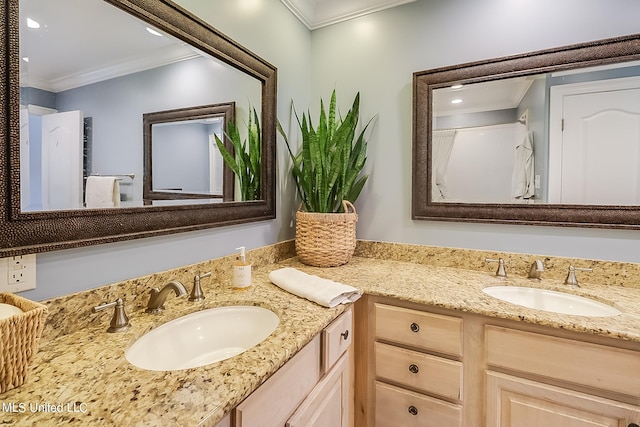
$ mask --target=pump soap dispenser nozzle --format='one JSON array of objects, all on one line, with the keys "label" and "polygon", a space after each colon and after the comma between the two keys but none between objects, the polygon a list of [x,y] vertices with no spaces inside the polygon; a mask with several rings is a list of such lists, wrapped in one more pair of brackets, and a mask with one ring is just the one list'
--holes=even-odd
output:
[{"label": "pump soap dispenser nozzle", "polygon": [[251,286],[251,263],[246,260],[245,248],[246,247],[242,246],[235,249],[239,251],[239,255],[233,265],[234,272],[233,277],[233,287],[242,289]]}]

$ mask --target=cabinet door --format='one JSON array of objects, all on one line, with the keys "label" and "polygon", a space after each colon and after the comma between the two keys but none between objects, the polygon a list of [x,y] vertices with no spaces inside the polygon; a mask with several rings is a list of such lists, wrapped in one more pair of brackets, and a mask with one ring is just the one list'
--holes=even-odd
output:
[{"label": "cabinet door", "polygon": [[215,427],[231,427],[231,423],[230,414],[227,414],[224,418],[215,425]]},{"label": "cabinet door", "polygon": [[618,402],[507,375],[493,372],[487,372],[487,425],[498,427],[548,427],[552,426],[573,427],[615,427],[626,426],[632,423],[640,423],[640,407],[625,404]]},{"label": "cabinet door", "polygon": [[349,423],[350,396],[350,381],[349,358],[350,354],[348,350],[336,363],[331,371],[318,384],[286,424],[286,427],[347,427]]}]

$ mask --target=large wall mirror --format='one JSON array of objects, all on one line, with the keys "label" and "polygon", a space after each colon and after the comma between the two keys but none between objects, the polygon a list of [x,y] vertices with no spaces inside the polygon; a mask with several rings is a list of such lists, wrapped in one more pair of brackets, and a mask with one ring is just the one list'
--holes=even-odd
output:
[{"label": "large wall mirror", "polygon": [[[1,199],[0,256],[58,249],[275,218],[275,176],[276,68],[169,0],[148,1],[140,0],[4,0],[2,8],[2,101]],[[234,176],[222,162],[210,140],[205,143],[211,162],[198,153],[201,163],[190,168],[182,163],[195,161],[191,151],[201,142],[192,138],[198,129],[226,140],[225,134],[229,121],[235,121],[241,133],[254,109],[261,122],[260,196],[247,202],[234,197]],[[152,153],[150,139],[145,139],[145,117],[166,117],[166,111],[183,113],[181,122],[173,119],[155,122],[157,146],[164,146],[166,152]],[[160,184],[160,196],[144,199],[145,176],[152,177]],[[153,176],[145,156],[145,148],[159,160]],[[197,187],[206,177],[207,191]]]},{"label": "large wall mirror", "polygon": [[640,229],[640,34],[414,73],[414,100],[412,216],[416,219]]}]

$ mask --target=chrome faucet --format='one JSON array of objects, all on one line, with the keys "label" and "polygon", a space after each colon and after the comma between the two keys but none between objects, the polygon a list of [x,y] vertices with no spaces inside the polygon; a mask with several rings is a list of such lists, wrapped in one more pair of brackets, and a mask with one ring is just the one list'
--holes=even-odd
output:
[{"label": "chrome faucet", "polygon": [[529,271],[528,277],[530,278],[534,278],[540,280],[541,278],[541,274],[544,270],[544,265],[542,261],[540,260],[535,260],[532,264]]},{"label": "chrome faucet", "polygon": [[569,266],[568,274],[564,282],[565,284],[570,286],[571,287],[575,288],[579,287],[575,271],[585,271],[590,272],[594,270],[591,268],[579,268],[575,267],[572,265]]},{"label": "chrome faucet", "polygon": [[187,292],[184,286],[181,282],[177,281],[172,281],[168,283],[160,290],[157,288],[153,288],[150,293],[151,295],[147,306],[146,313],[158,313],[164,310],[164,306],[163,306],[169,292],[173,290],[177,297],[181,297],[187,294]]}]

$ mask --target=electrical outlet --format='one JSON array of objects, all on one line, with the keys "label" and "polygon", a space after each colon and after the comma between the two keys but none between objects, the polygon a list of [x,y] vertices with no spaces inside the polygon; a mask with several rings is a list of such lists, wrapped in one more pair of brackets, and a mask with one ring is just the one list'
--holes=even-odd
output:
[{"label": "electrical outlet", "polygon": [[36,254],[26,255],[0,259],[0,291],[9,292],[19,292],[27,290],[35,289],[36,285]]}]

